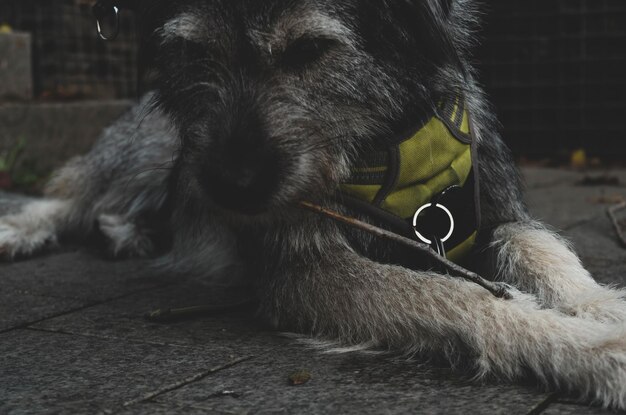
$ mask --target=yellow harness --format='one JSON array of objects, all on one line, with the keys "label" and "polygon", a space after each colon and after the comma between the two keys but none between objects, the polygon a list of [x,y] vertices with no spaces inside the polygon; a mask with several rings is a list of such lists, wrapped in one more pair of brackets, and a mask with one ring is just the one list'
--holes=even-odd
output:
[{"label": "yellow harness", "polygon": [[340,193],[345,203],[372,218],[384,227],[397,233],[431,243],[435,249],[455,262],[461,262],[470,252],[475,243],[479,225],[478,182],[473,168],[474,164],[473,139],[470,116],[461,97],[453,101],[439,105],[434,114],[414,133],[389,143],[383,148],[363,154],[354,167],[351,178],[341,186]]}]

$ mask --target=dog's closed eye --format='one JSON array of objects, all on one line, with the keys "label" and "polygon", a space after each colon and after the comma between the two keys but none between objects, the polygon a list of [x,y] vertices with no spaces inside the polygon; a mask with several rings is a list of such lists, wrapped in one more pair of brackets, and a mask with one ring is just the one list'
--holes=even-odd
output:
[{"label": "dog's closed eye", "polygon": [[281,66],[287,69],[296,70],[305,68],[307,66],[316,62],[329,52],[332,48],[336,46],[338,42],[336,40],[327,38],[314,38],[305,36],[298,39],[288,46],[283,53],[280,60]]}]

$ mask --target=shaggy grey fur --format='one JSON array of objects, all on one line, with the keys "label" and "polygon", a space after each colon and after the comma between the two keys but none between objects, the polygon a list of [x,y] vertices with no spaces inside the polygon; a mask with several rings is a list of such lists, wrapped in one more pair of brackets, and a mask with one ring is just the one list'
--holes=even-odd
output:
[{"label": "shaggy grey fur", "polygon": [[[30,256],[57,242],[59,237],[101,235],[116,255],[156,255],[160,267],[216,278],[238,274],[248,277],[257,288],[261,315],[279,329],[310,335],[342,350],[386,350],[413,355],[443,355],[455,364],[474,369],[477,374],[517,379],[530,373],[545,384],[612,407],[626,409],[626,345],[624,292],[596,284],[564,241],[530,218],[522,200],[520,180],[510,156],[498,133],[497,123],[468,63],[477,13],[473,0],[275,0],[262,2],[249,0],[149,1],[142,11],[145,34],[157,78],[156,91],[104,133],[92,151],[58,171],[43,200],[26,207],[22,213],[0,219],[0,250],[9,258]],[[427,270],[414,270],[384,262],[393,246],[296,209],[293,204],[304,198],[350,213],[333,198],[360,151],[384,144],[386,137],[411,128],[431,113],[437,102],[460,92],[466,96],[477,141],[482,223],[475,264],[487,276],[516,286],[514,300],[499,300],[476,285]]]}]

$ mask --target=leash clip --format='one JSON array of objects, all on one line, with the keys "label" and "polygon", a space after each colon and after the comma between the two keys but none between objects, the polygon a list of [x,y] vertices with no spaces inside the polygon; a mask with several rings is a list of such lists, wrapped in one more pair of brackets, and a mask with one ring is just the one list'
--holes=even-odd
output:
[{"label": "leash clip", "polygon": [[444,258],[447,258],[447,254],[442,239],[439,238],[435,236],[434,235],[432,239],[433,243],[431,244],[431,248],[439,255]]},{"label": "leash clip", "polygon": [[[446,256],[446,252],[443,244],[448,241],[453,235],[455,228],[455,223],[453,215],[449,209],[440,203],[435,204],[431,203],[428,203],[419,208],[416,212],[413,218],[413,226],[416,236],[423,242],[431,246],[433,250],[437,252],[441,256],[445,258]],[[427,238],[420,233],[417,228],[420,215],[427,209],[432,207],[435,207],[445,212],[449,218],[450,222],[450,228],[447,234],[442,238],[434,236],[430,239]]]},{"label": "leash clip", "polygon": [[[97,33],[102,40],[106,41],[110,41],[116,39],[119,33],[120,29],[120,11],[118,7],[105,0],[101,0],[96,3],[93,8],[93,12],[96,18]],[[102,21],[113,14],[115,21],[114,32],[110,35],[105,35],[102,26]]]}]

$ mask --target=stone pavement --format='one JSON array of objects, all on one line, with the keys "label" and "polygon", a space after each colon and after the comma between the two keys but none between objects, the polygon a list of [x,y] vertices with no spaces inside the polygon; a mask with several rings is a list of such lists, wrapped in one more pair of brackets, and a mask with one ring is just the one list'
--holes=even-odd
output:
[{"label": "stone pavement", "polygon": [[[166,276],[156,277],[146,261],[113,262],[88,249],[71,248],[38,259],[0,265],[0,413],[134,413],[245,414],[338,413],[545,414],[601,414],[609,411],[579,405],[560,397],[538,391],[532,384],[520,385],[491,381],[475,382],[444,367],[403,361],[398,359],[356,355],[335,356],[318,353],[273,332],[255,320],[252,311],[246,309],[163,324],[146,321],[144,314],[152,309],[232,302],[239,294],[230,288],[210,287],[197,280],[173,280]],[[586,264],[602,282],[625,284],[626,251],[619,247],[600,200],[626,194],[626,187],[580,187],[574,185],[582,176],[576,172],[526,168],[529,204],[536,216],[561,229],[575,243]],[[311,381],[301,386],[290,386],[289,377],[302,369],[311,373]],[[19,205],[19,199],[0,194],[0,211],[11,211]],[[626,171],[616,173],[626,184]]]}]

